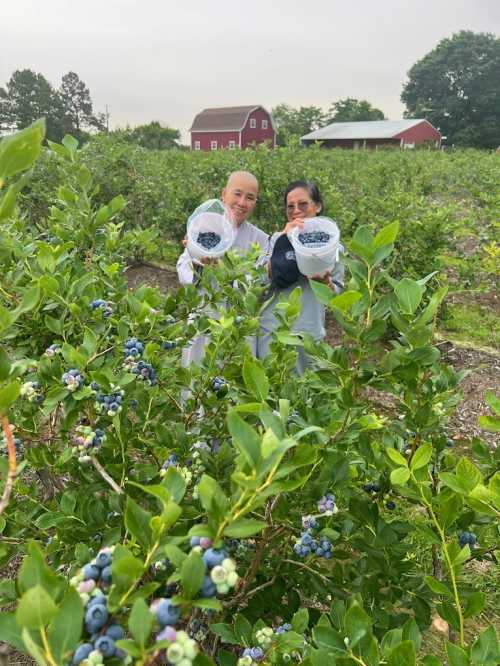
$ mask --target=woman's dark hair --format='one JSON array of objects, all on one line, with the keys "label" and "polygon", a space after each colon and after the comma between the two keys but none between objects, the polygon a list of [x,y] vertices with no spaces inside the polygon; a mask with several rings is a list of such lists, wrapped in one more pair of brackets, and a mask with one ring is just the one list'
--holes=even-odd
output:
[{"label": "woman's dark hair", "polygon": [[324,205],[323,200],[321,194],[317,185],[311,181],[301,180],[296,180],[289,183],[285,191],[284,198],[284,203],[286,207],[287,202],[287,198],[289,193],[298,188],[305,189],[314,203],[321,206],[321,212],[323,212]]}]

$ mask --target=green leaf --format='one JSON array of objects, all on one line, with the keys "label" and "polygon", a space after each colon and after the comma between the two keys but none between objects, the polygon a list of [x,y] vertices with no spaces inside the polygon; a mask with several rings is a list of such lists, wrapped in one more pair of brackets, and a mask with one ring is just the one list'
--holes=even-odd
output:
[{"label": "green leaf", "polygon": [[57,576],[48,566],[45,561],[43,552],[37,543],[32,540],[27,547],[28,554],[24,559],[18,575],[18,586],[21,594],[36,586],[42,586],[49,594],[56,601],[65,586],[65,581]]},{"label": "green leaf", "polygon": [[140,598],[135,601],[130,614],[128,626],[131,633],[135,640],[143,650],[151,633],[153,622],[153,617],[144,599]]},{"label": "green leaf", "polygon": [[176,546],[171,544],[164,545],[164,551],[168,559],[173,565],[176,568],[180,568],[187,557],[186,553]]},{"label": "green leaf", "polygon": [[482,633],[473,644],[471,648],[471,661],[474,666],[497,666],[500,661],[500,647],[494,627],[490,626],[482,632]]},{"label": "green leaf", "polygon": [[477,485],[481,483],[483,479],[481,473],[477,467],[465,457],[462,457],[456,467],[456,476],[461,485],[465,488],[467,492],[471,492]]},{"label": "green leaf", "polygon": [[0,613],[0,636],[2,641],[22,652],[27,651],[21,636],[22,629],[16,621],[15,612],[10,613]]},{"label": "green leaf", "polygon": [[402,640],[410,640],[414,643],[417,654],[421,648],[422,637],[417,622],[412,618],[407,620],[403,626]]},{"label": "green leaf", "polygon": [[184,595],[189,599],[193,599],[201,588],[205,575],[206,567],[200,554],[196,551],[192,551],[184,561],[181,570],[181,581]]},{"label": "green leaf", "polygon": [[242,373],[244,382],[247,389],[255,398],[262,401],[266,400],[269,393],[269,382],[263,366],[261,362],[248,356],[244,361]]},{"label": "green leaf", "polygon": [[396,286],[394,290],[399,304],[403,313],[412,315],[416,311],[421,301],[424,289],[415,281],[408,278],[403,278]]},{"label": "green leaf", "polygon": [[82,602],[78,593],[75,588],[69,587],[65,596],[58,610],[49,627],[48,634],[49,643],[53,654],[57,659],[57,663],[62,663],[67,660],[70,652],[74,650],[80,639],[84,614],[84,610]]},{"label": "green leaf", "polygon": [[127,496],[125,514],[125,525],[131,534],[137,541],[141,545],[147,550],[151,544],[151,539],[152,535],[150,526],[151,514],[140,507],[131,497]]},{"label": "green leaf", "polygon": [[5,381],[9,375],[11,366],[9,357],[3,347],[0,347],[0,381]]},{"label": "green leaf", "polygon": [[371,620],[367,613],[357,604],[353,604],[348,610],[345,617],[345,628],[349,641],[349,646],[352,648],[356,646],[363,637],[371,632]]},{"label": "green leaf", "polygon": [[222,623],[214,623],[210,625],[210,630],[215,634],[221,638],[224,643],[239,645],[239,641],[235,635],[230,625]]},{"label": "green leaf", "polygon": [[489,407],[494,411],[496,415],[500,416],[500,398],[491,391],[486,393],[484,398]]},{"label": "green leaf", "polygon": [[122,639],[115,642],[116,647],[121,649],[127,652],[131,656],[137,658],[141,658],[142,652],[133,640],[129,639]]},{"label": "green leaf", "polygon": [[386,447],[386,453],[391,460],[398,465],[401,466],[407,467],[408,465],[407,459],[398,451],[391,447]]},{"label": "green leaf", "polygon": [[342,635],[330,626],[323,626],[318,624],[313,630],[313,637],[315,642],[319,648],[325,648],[332,651],[336,654],[343,654],[345,651],[345,645]]},{"label": "green leaf", "polygon": [[251,519],[238,519],[238,520],[231,522],[224,531],[225,536],[233,538],[245,538],[262,531],[267,526],[267,522]]},{"label": "green leaf", "polygon": [[293,631],[301,634],[305,632],[309,624],[309,613],[307,608],[300,608],[293,616],[291,623]]},{"label": "green leaf", "polygon": [[399,232],[399,222],[395,221],[383,227],[376,235],[373,244],[373,248],[377,249],[386,245],[393,244]]},{"label": "green leaf", "polygon": [[64,147],[68,150],[71,155],[73,155],[76,153],[78,146],[78,140],[72,136],[68,134],[66,134],[63,138],[61,142]]},{"label": "green leaf", "polygon": [[161,485],[166,487],[170,494],[173,501],[177,504],[183,499],[186,489],[186,483],[184,478],[180,472],[175,468],[171,466],[168,469],[162,481]]},{"label": "green leaf", "polygon": [[428,655],[422,661],[422,665],[425,666],[443,666],[443,662],[438,659],[438,658],[434,656]]},{"label": "green leaf", "polygon": [[454,597],[451,590],[443,583],[430,576],[424,576],[424,581],[433,592],[440,595],[444,595],[450,598]]},{"label": "green leaf", "polygon": [[0,389],[0,414],[5,415],[10,407],[17,399],[20,393],[20,385],[17,380],[10,383]]},{"label": "green leaf", "polygon": [[469,666],[470,662],[466,652],[458,646],[446,641],[446,652],[449,666]]},{"label": "green leaf", "polygon": [[412,641],[404,641],[392,649],[388,656],[387,662],[387,666],[416,666],[416,654],[415,647]]},{"label": "green leaf", "polygon": [[227,420],[229,431],[233,439],[233,443],[252,468],[256,468],[260,459],[260,436],[240,417],[236,411],[230,410],[227,416]]},{"label": "green leaf", "polygon": [[329,305],[330,309],[337,309],[344,313],[345,313],[357,302],[362,298],[362,294],[360,292],[353,290],[346,290],[340,294],[333,297],[330,301]]},{"label": "green leaf", "polygon": [[500,420],[499,418],[486,415],[481,415],[483,416],[479,416],[479,422],[482,428],[489,431],[494,432],[500,432]]},{"label": "green leaf", "polygon": [[39,666],[47,666],[47,663],[44,652],[40,644],[35,641],[32,633],[27,629],[23,627],[22,633],[22,637],[24,644],[25,648],[28,652],[35,660]]},{"label": "green leaf", "polygon": [[22,314],[26,312],[30,311],[35,308],[38,303],[40,299],[40,290],[39,286],[34,286],[34,287],[27,289],[23,294],[21,302],[14,311],[14,315],[16,319]]},{"label": "green leaf", "polygon": [[248,647],[251,646],[252,640],[252,626],[245,616],[241,614],[237,614],[235,619],[234,626],[234,632],[240,643],[241,643]]},{"label": "green leaf", "polygon": [[391,472],[390,478],[392,485],[405,485],[408,480],[409,480],[410,476],[410,470],[407,468],[399,467]]},{"label": "green leaf", "polygon": [[39,120],[34,123],[25,129],[10,136],[4,137],[0,143],[0,180],[10,177],[29,168],[37,159],[40,154],[43,140],[45,133],[45,124],[43,120]]},{"label": "green leaf", "polygon": [[31,629],[39,629],[48,625],[57,612],[57,607],[52,599],[42,586],[37,585],[25,593],[20,600],[16,612],[16,621],[21,627]]},{"label": "green leaf", "polygon": [[431,459],[433,451],[432,444],[428,442],[417,448],[412,458],[410,466],[412,471],[419,469],[427,465]]},{"label": "green leaf", "polygon": [[332,300],[334,294],[331,288],[328,286],[315,280],[310,280],[309,284],[312,289],[315,296],[319,303],[326,306],[329,306]]}]

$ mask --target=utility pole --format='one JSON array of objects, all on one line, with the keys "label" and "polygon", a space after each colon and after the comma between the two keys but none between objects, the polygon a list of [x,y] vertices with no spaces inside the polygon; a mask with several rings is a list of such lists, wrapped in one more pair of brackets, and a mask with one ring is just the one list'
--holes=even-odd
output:
[{"label": "utility pole", "polygon": [[106,133],[109,134],[109,122],[110,114],[108,105],[106,103],[105,109],[106,127]]}]

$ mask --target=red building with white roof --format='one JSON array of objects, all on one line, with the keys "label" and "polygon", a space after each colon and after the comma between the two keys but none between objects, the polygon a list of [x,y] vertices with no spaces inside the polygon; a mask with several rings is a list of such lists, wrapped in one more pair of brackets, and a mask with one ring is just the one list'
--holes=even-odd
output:
[{"label": "red building with white roof", "polygon": [[273,148],[276,144],[276,133],[271,115],[261,105],[214,108],[205,109],[196,116],[190,129],[192,149],[206,151],[223,149],[245,148],[254,144],[268,143]]}]

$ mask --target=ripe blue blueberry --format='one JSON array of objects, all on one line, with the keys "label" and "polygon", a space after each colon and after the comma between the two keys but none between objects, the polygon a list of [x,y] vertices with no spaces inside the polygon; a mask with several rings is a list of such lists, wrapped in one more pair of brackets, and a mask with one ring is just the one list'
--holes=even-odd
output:
[{"label": "ripe blue blueberry", "polygon": [[112,556],[110,552],[104,551],[100,551],[96,557],[95,559],[96,565],[102,568],[106,567],[110,565],[112,561]]},{"label": "ripe blue blueberry", "polygon": [[172,603],[171,599],[163,599],[158,606],[156,610],[157,619],[162,628],[168,625],[173,627],[177,623],[180,617],[181,611],[180,607]]},{"label": "ripe blue blueberry", "polygon": [[87,658],[94,648],[92,644],[88,643],[85,643],[78,646],[75,651],[73,657],[72,663],[74,666],[78,666],[81,662]]},{"label": "ripe blue blueberry", "polygon": [[86,580],[91,579],[98,580],[100,575],[100,571],[99,567],[96,566],[91,564],[87,564],[83,569],[83,573],[85,581]]},{"label": "ripe blue blueberry", "polygon": [[107,609],[104,605],[96,604],[89,608],[86,612],[85,617],[85,623],[88,633],[92,634],[102,628],[106,622],[108,618],[108,613]]},{"label": "ripe blue blueberry", "polygon": [[227,552],[223,549],[219,549],[209,548],[203,555],[203,559],[208,569],[211,569],[221,564],[228,556]]},{"label": "ripe blue blueberry", "polygon": [[109,635],[105,635],[100,637],[95,641],[94,646],[96,650],[100,651],[103,657],[111,657],[115,654],[116,648],[114,641]]},{"label": "ripe blue blueberry", "polygon": [[114,624],[109,626],[106,630],[106,636],[110,637],[115,641],[123,639],[125,635],[125,632],[122,626],[118,624]]},{"label": "ripe blue blueberry", "polygon": [[393,510],[397,507],[396,506],[395,502],[391,501],[388,501],[386,504],[386,508],[389,510]]},{"label": "ripe blue blueberry", "polygon": [[217,591],[216,585],[213,582],[210,577],[206,575],[204,578],[202,586],[199,593],[200,596],[206,598],[214,597],[216,595]]},{"label": "ripe blue blueberry", "polygon": [[112,568],[110,564],[102,569],[100,576],[100,580],[104,583],[107,584],[111,584],[112,580]]}]

